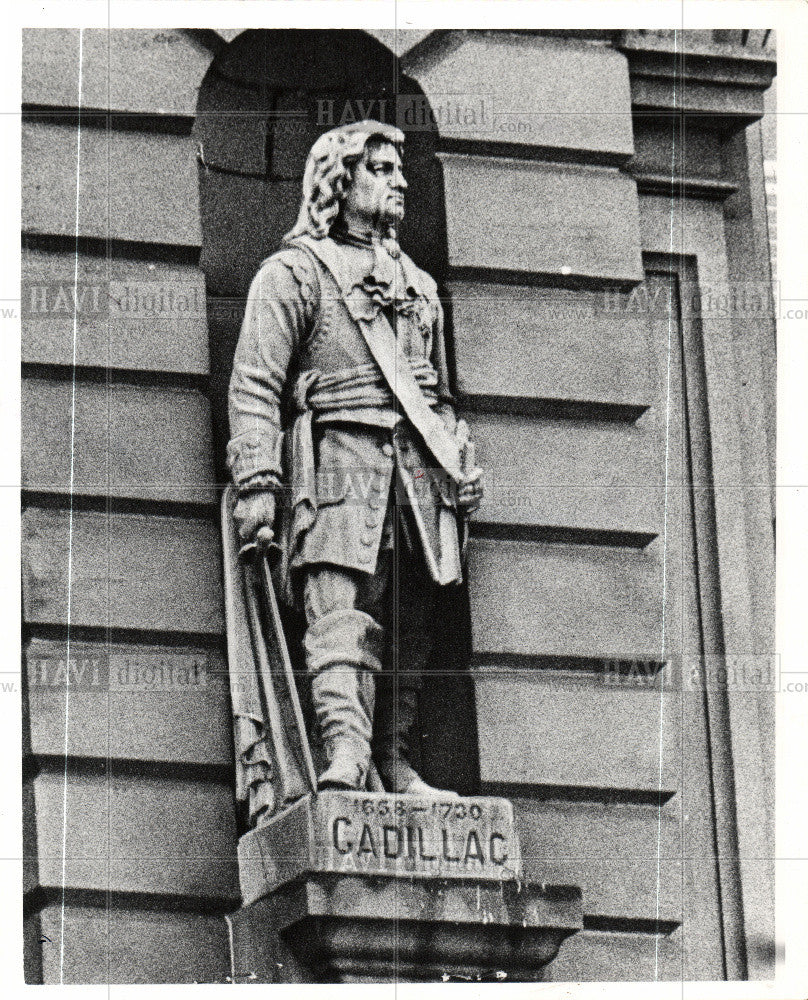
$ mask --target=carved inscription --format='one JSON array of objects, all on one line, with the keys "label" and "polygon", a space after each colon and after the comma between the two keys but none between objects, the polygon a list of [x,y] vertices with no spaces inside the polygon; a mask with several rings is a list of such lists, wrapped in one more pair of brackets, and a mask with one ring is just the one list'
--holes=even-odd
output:
[{"label": "carved inscription", "polygon": [[363,795],[359,793],[328,793],[318,796],[316,811],[316,838],[320,863],[326,870],[443,875],[509,879],[518,876],[520,861],[510,803],[494,799],[430,799],[408,796]]}]

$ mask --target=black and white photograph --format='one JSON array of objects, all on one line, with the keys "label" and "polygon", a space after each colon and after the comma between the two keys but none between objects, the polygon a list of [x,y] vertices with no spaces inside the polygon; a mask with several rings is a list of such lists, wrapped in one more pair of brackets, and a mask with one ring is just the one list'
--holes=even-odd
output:
[{"label": "black and white photograph", "polygon": [[[798,955],[806,927],[781,915],[806,883],[804,837],[781,810],[804,800],[804,759],[787,742],[804,721],[808,680],[803,648],[776,633],[775,528],[779,504],[799,497],[804,467],[778,465],[778,367],[793,379],[808,317],[804,248],[784,241],[778,170],[805,175],[805,150],[778,159],[779,120],[805,139],[808,101],[784,70],[804,56],[808,18],[794,4],[688,2],[668,19],[644,17],[656,4],[574,4],[582,16],[565,18],[559,4],[478,2],[471,17],[429,14],[427,3],[377,4],[242,1],[184,4],[129,4],[118,26],[114,0],[98,11],[73,3],[51,21],[23,13],[5,118],[20,134],[21,251],[12,225],[3,315],[10,382],[22,454],[3,484],[20,549],[6,587],[20,590],[21,668],[9,657],[4,716],[17,735],[7,745],[6,798],[14,804],[8,922],[22,942],[3,970],[22,985],[325,984],[531,984],[549,997],[587,996],[595,984],[667,985],[670,997],[799,997],[780,975]],[[794,555],[804,550],[804,526],[789,514],[778,539]],[[789,441],[805,427],[798,390],[789,380]]]}]

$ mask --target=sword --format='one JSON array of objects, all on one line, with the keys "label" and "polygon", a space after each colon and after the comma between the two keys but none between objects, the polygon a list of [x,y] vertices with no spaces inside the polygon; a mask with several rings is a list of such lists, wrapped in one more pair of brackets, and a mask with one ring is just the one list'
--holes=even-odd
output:
[{"label": "sword", "polygon": [[271,541],[270,529],[260,529],[257,541],[249,542],[239,550],[240,559],[252,561],[258,580],[268,628],[261,631],[268,653],[270,645],[274,646],[275,655],[272,659],[281,666],[283,686],[292,712],[293,727],[297,737],[296,743],[301,755],[304,774],[311,793],[317,792],[317,779],[296,682],[283,627],[280,611],[269,562],[270,554],[279,555],[281,550],[277,543]]}]

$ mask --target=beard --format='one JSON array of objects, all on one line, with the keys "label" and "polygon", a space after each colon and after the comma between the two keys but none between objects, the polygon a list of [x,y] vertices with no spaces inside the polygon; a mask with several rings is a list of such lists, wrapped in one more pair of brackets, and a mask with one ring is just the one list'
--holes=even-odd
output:
[{"label": "beard", "polygon": [[381,191],[369,192],[363,192],[363,197],[353,200],[350,207],[355,226],[362,230],[366,228],[383,234],[390,230],[396,230],[403,219],[405,212],[403,196],[386,189]]},{"label": "beard", "polygon": [[397,228],[404,218],[405,211],[403,198],[400,198],[394,195],[389,195],[383,198],[377,216],[377,221],[380,228],[387,227]]}]

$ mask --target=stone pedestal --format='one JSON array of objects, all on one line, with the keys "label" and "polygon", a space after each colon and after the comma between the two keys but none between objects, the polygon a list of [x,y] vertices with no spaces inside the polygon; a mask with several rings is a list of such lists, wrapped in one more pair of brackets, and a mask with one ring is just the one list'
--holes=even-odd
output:
[{"label": "stone pedestal", "polygon": [[582,926],[580,890],[575,886],[525,886],[511,804],[506,799],[480,798],[437,799],[369,793],[327,792],[307,797],[239,841],[239,861],[243,908],[229,918],[233,977],[235,982],[402,982],[454,980],[542,981],[563,940]]}]

